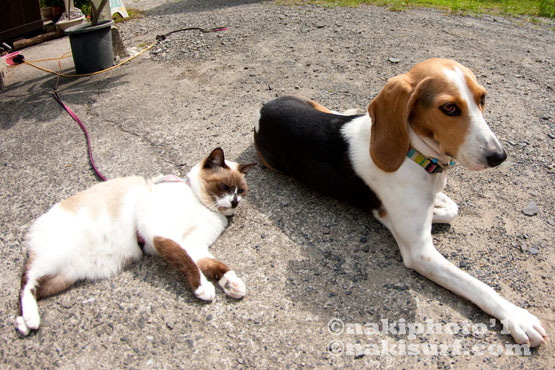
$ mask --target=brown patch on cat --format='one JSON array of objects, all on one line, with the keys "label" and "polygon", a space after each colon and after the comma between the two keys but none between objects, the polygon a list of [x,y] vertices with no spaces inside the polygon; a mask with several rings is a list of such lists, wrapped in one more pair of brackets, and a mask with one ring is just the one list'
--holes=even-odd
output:
[{"label": "brown patch on cat", "polygon": [[254,163],[242,164],[238,164],[237,166],[237,170],[243,174],[245,174],[249,172],[252,168],[256,167],[257,163],[253,162]]},{"label": "brown patch on cat", "polygon": [[21,278],[21,290],[27,284],[28,280],[28,272],[30,269],[33,262],[36,257],[35,253],[29,252],[27,256],[27,259],[24,265]]},{"label": "brown patch on cat", "polygon": [[36,294],[34,294],[37,299],[41,299],[47,297],[57,294],[65,290],[75,283],[75,280],[66,277],[62,275],[58,274],[59,275],[46,275],[42,277],[37,280]]},{"label": "brown patch on cat", "polygon": [[[46,275],[37,279],[36,284],[30,291],[31,293],[37,300],[43,298],[59,293],[71,286],[75,281],[67,278],[61,275]],[[22,304],[23,292],[29,281],[28,273],[36,256],[34,253],[29,253],[21,278],[21,284],[19,302],[19,315],[23,316],[23,306]]]},{"label": "brown patch on cat", "polygon": [[116,218],[120,213],[122,205],[122,201],[126,193],[132,188],[136,186],[145,185],[146,183],[145,179],[138,176],[119,178],[97,184],[90,188],[68,198],[60,202],[60,207],[69,212],[76,213],[81,209],[85,208],[95,217],[104,210],[107,210],[111,217]]},{"label": "brown patch on cat", "polygon": [[[21,316],[23,315],[22,308],[22,298],[24,287],[27,285],[28,281],[28,271],[30,270],[32,263],[35,258],[35,254],[30,252],[29,254],[28,252],[27,260],[24,266],[21,277],[20,287],[19,308],[19,315]],[[32,293],[34,296],[34,291]]]},{"label": "brown patch on cat", "polygon": [[206,257],[198,260],[197,262],[199,267],[206,277],[210,279],[219,280],[223,277],[224,274],[231,270],[230,268],[222,262],[215,259]]},{"label": "brown patch on cat", "polygon": [[157,250],[160,255],[164,259],[185,276],[192,290],[195,291],[200,285],[201,278],[199,269],[186,251],[177,243],[173,240],[158,236],[153,239],[155,249]]},{"label": "brown patch on cat", "polygon": [[60,207],[69,212],[76,213],[79,209],[81,205],[80,197],[80,193],[77,194],[66,199],[60,202]]},{"label": "brown patch on cat", "polygon": [[194,226],[190,228],[184,232],[182,236],[182,240],[184,240],[195,230],[196,226]]},{"label": "brown patch on cat", "polygon": [[[244,175],[236,169],[218,167],[203,170],[200,175],[200,176],[205,192],[209,198],[205,200],[207,203],[211,203],[229,193],[231,189],[241,189],[244,191],[239,195],[243,197],[247,194],[248,188]],[[229,187],[226,191],[225,186]]]}]

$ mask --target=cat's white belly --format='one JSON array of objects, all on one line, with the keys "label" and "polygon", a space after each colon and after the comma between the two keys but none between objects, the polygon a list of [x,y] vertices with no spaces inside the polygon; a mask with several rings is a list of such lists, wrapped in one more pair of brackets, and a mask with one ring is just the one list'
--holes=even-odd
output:
[{"label": "cat's white belly", "polygon": [[139,232],[146,242],[145,252],[155,254],[155,250],[152,242],[154,237],[164,237],[174,240],[184,248],[195,261],[197,256],[205,255],[207,249],[219,236],[224,230],[228,222],[226,217],[219,213],[211,211],[199,201],[188,185],[181,183],[169,183],[154,186],[151,193],[140,199],[137,209],[137,223]]}]

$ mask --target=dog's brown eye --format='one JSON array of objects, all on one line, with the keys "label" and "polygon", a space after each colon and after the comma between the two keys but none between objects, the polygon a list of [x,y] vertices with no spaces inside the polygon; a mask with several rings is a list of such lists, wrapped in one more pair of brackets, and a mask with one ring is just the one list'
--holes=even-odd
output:
[{"label": "dog's brown eye", "polygon": [[227,184],[223,183],[221,185],[222,190],[227,192],[228,190],[229,192],[230,188]]},{"label": "dog's brown eye", "polygon": [[440,107],[440,110],[445,114],[449,116],[457,116],[461,114],[461,111],[455,103],[446,103]]},{"label": "dog's brown eye", "polygon": [[240,188],[237,190],[238,194],[242,194],[244,191],[244,189]]}]

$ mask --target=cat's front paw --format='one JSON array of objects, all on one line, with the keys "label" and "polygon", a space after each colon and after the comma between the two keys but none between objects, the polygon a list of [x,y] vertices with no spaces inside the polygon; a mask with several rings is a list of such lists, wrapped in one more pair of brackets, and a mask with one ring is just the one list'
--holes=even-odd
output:
[{"label": "cat's front paw", "polygon": [[16,325],[18,332],[24,336],[30,335],[29,334],[31,330],[26,324],[23,317],[22,316],[18,316],[16,319]]},{"label": "cat's front paw", "polygon": [[194,295],[198,298],[205,301],[211,301],[215,299],[215,288],[213,284],[205,280],[206,281],[202,281],[200,286],[194,291]]},{"label": "cat's front paw", "polygon": [[242,280],[238,277],[234,271],[228,271],[218,282],[223,289],[226,294],[234,298],[238,299],[244,297],[246,293],[246,287]]}]

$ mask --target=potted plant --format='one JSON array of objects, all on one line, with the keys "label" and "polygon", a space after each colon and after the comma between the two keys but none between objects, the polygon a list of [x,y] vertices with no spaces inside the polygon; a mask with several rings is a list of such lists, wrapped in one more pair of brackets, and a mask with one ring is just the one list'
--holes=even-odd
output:
[{"label": "potted plant", "polygon": [[74,6],[74,0],[64,0],[65,11],[56,23],[57,28],[62,31],[64,31],[69,28],[76,25],[81,24],[85,19],[84,15],[80,9]]},{"label": "potted plant", "polygon": [[96,72],[111,67],[114,62],[112,47],[112,38],[111,27],[113,23],[111,19],[102,21],[98,21],[108,0],[88,0],[91,7],[91,22],[86,22],[66,29],[65,33],[69,35],[75,68],[77,74],[86,74]]}]

